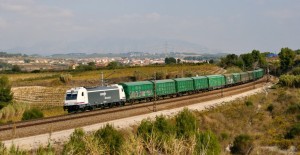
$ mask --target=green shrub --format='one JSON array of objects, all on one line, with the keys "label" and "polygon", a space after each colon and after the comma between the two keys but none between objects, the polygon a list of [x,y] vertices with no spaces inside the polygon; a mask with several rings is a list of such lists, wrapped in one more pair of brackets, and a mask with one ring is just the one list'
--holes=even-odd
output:
[{"label": "green shrub", "polygon": [[99,129],[95,134],[95,138],[99,140],[103,145],[104,143],[105,148],[104,149],[106,153],[111,154],[119,154],[121,150],[125,140],[122,134],[118,131],[111,125],[107,124],[104,128]]},{"label": "green shrub", "polygon": [[300,114],[298,114],[297,116],[296,114],[296,118],[299,122],[300,120]]},{"label": "green shrub", "polygon": [[59,78],[61,82],[62,82],[66,84],[70,83],[70,82],[72,79],[72,75],[68,74],[61,74]]},{"label": "green shrub", "polygon": [[149,120],[143,120],[139,126],[137,130],[137,135],[143,139],[145,143],[149,145],[150,143],[154,144],[155,149],[159,150],[163,152],[169,148],[165,148],[165,144],[169,142],[171,138],[176,136],[175,128],[171,121],[167,120],[166,117],[161,115],[162,116],[157,116],[155,121],[153,122],[152,122]]},{"label": "green shrub", "polygon": [[149,120],[142,120],[142,121],[137,130],[137,135],[143,138],[144,140],[144,141],[148,142],[150,138],[152,133],[153,133],[154,128],[154,124]]},{"label": "green shrub", "polygon": [[0,79],[0,101],[1,105],[0,109],[2,106],[2,108],[13,100],[13,95],[11,91],[11,85],[9,81],[8,77],[4,76],[1,76]]},{"label": "green shrub", "polygon": [[215,155],[216,155],[220,154],[221,150],[221,147],[217,138],[214,133],[211,132],[211,131],[207,131],[202,133],[197,133],[196,135],[196,139],[195,154]]},{"label": "green shrub", "polygon": [[274,105],[273,104],[269,104],[266,110],[270,112],[271,114],[274,108]]},{"label": "green shrub", "polygon": [[4,155],[7,154],[7,149],[4,144],[0,141],[0,154]]},{"label": "green shrub", "polygon": [[22,120],[28,120],[32,119],[43,118],[44,116],[44,114],[39,109],[33,108],[32,109],[26,110],[23,114]]},{"label": "green shrub", "polygon": [[232,154],[240,154],[242,155],[246,154],[250,154],[250,153],[253,149],[254,147],[253,140],[249,135],[245,135],[244,134],[237,136],[234,140],[233,145],[230,149]]},{"label": "green shrub", "polygon": [[19,147],[17,147],[14,145],[12,145],[9,150],[9,153],[7,154],[12,155],[25,155],[28,154],[24,151],[19,149]]},{"label": "green shrub", "polygon": [[86,145],[84,140],[85,132],[81,129],[75,129],[75,131],[71,134],[70,139],[64,146],[62,154],[66,155],[67,154],[86,154]]},{"label": "green shrub", "polygon": [[221,140],[226,140],[230,137],[229,136],[227,133],[223,132],[220,134]]},{"label": "green shrub", "polygon": [[245,102],[245,105],[248,106],[253,106],[253,105],[252,101],[249,101],[249,100]]},{"label": "green shrub", "polygon": [[39,155],[55,155],[55,149],[52,147],[51,146],[49,143],[48,146],[45,148],[41,146],[36,150],[36,154]]},{"label": "green shrub", "polygon": [[281,86],[296,87],[300,87],[300,75],[281,75],[279,78],[279,84],[283,85]]},{"label": "green shrub", "polygon": [[295,75],[300,75],[300,67],[297,67],[292,69],[292,74]]},{"label": "green shrub", "polygon": [[300,104],[293,104],[289,105],[286,111],[288,114],[294,114],[298,112],[300,112]]},{"label": "green shrub", "polygon": [[296,137],[294,136],[299,136],[300,134],[300,123],[295,123],[297,124],[294,124],[290,130],[289,130],[285,136],[286,139],[292,139]]},{"label": "green shrub", "polygon": [[177,135],[178,137],[182,137],[187,138],[193,135],[194,135],[197,130],[197,120],[195,116],[194,116],[192,112],[191,112],[186,108],[177,115],[176,116],[176,129]]},{"label": "green shrub", "polygon": [[164,116],[160,115],[162,116],[157,116],[155,121],[154,124],[154,130],[153,130],[155,134],[159,144],[161,144],[160,147],[160,148],[164,147],[162,146],[164,142],[168,142],[171,136],[174,135],[175,135],[175,128],[171,122],[167,120]]}]

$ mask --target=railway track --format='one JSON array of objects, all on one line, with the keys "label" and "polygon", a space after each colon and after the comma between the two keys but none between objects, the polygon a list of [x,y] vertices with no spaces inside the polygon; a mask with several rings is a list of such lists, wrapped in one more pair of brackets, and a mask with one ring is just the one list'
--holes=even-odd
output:
[{"label": "railway track", "polygon": [[[6,124],[0,126],[0,141],[29,136],[46,133],[67,129],[84,126],[107,121],[133,116],[149,113],[153,112],[153,102],[144,103],[122,106],[124,107],[117,107],[108,109],[104,109],[73,114],[64,115],[34,120],[18,122]],[[250,90],[266,82],[266,78],[262,78],[262,79],[241,85],[226,88],[195,94],[183,96],[175,98],[169,98],[162,100],[156,101],[156,107],[157,111],[175,108],[175,107],[186,106],[197,102],[201,102],[223,97],[230,95],[236,94]]]}]

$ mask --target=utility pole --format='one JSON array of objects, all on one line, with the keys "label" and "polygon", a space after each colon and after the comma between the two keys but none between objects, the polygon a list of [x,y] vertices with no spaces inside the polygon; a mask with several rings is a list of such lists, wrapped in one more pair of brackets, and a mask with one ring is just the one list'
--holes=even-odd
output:
[{"label": "utility pole", "polygon": [[101,75],[101,86],[105,86],[104,85],[105,80],[103,79],[106,79],[115,73],[117,72],[114,71],[110,74],[108,76],[104,77],[104,74],[102,70]]},{"label": "utility pole", "polygon": [[101,73],[101,86],[105,86],[102,84],[104,83],[103,74],[103,70]]},{"label": "utility pole", "polygon": [[268,78],[270,78],[269,69],[269,63],[267,63],[267,81],[268,83],[270,79]]},{"label": "utility pole", "polygon": [[[156,106],[157,102],[156,104],[157,97],[156,88],[156,82],[157,76],[156,78],[156,72],[153,74],[155,74],[152,78],[151,76],[151,79],[154,80],[154,86],[153,90],[154,94],[153,93],[154,97],[153,100],[154,98],[153,105],[153,112],[156,112],[157,110]],[[140,71],[134,71],[137,72],[141,73],[147,77],[149,77],[149,75],[144,73]]]},{"label": "utility pole", "polygon": [[155,71],[154,80],[154,97],[153,108],[153,112],[156,112],[156,101],[157,97],[156,90],[156,73]]}]

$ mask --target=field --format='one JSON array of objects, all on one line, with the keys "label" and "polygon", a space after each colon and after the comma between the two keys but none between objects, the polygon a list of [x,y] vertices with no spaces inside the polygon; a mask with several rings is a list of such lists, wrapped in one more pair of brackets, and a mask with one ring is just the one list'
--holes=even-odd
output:
[{"label": "field", "polygon": [[[189,76],[203,75],[214,74],[220,74],[225,73],[225,70],[214,65],[205,65],[188,65],[166,66],[159,66],[137,67],[119,69],[111,70],[102,70],[79,72],[66,72],[44,73],[28,73],[12,74],[8,75],[10,81],[12,85],[12,91],[14,94],[14,98],[17,103],[22,103],[27,104],[32,107],[36,107],[44,111],[46,116],[51,116],[55,115],[64,114],[63,110],[56,110],[62,108],[64,100],[64,95],[66,90],[72,87],[85,86],[94,86],[101,85],[100,80],[100,75],[102,71],[105,77],[109,76],[106,80],[108,84],[117,83],[127,81],[132,81],[132,77],[137,76],[136,73],[139,73],[139,80],[144,80],[152,78],[155,72],[159,72],[164,73],[165,76],[169,76],[171,78]],[[70,82],[66,83],[62,83],[59,79],[60,75],[64,74],[70,74],[72,77]]]}]

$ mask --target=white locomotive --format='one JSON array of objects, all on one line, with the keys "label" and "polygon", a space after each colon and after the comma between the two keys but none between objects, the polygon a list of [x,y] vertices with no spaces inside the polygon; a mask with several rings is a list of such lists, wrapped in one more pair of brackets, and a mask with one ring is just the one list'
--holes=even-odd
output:
[{"label": "white locomotive", "polygon": [[92,110],[96,108],[100,108],[116,106],[121,106],[125,104],[126,99],[124,90],[122,86],[120,85],[115,84],[115,85],[100,87],[87,88],[83,87],[79,87],[70,89],[66,91],[65,101],[64,106],[64,110],[67,110],[70,114],[70,112],[79,111]]}]

